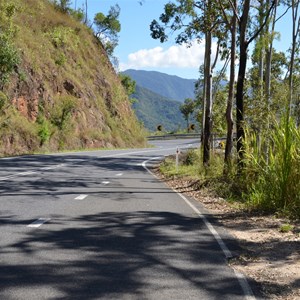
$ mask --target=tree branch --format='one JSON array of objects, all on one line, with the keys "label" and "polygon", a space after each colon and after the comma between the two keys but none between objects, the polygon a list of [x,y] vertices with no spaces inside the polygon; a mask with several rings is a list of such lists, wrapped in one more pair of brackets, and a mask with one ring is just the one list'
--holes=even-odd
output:
[{"label": "tree branch", "polygon": [[254,39],[256,39],[259,34],[265,26],[273,9],[276,2],[276,0],[273,0],[272,4],[268,11],[264,21],[263,23],[258,29],[246,43],[247,47]]},{"label": "tree branch", "polygon": [[229,63],[230,59],[230,54],[229,52],[227,58],[226,56],[225,62],[222,68],[223,69],[221,69],[216,81],[215,82],[213,89],[213,98],[215,99],[217,91],[217,87],[218,87],[221,80],[224,75]]},{"label": "tree branch", "polygon": [[216,55],[215,59],[211,67],[211,69],[212,71],[215,67],[218,59],[220,46],[220,40],[218,40],[217,46]]},{"label": "tree branch", "polygon": [[218,0],[218,2],[222,11],[226,24],[227,22],[228,27],[230,27],[230,23],[225,11],[224,7],[221,1],[222,0]]},{"label": "tree branch", "polygon": [[290,7],[287,7],[286,11],[280,16],[275,20],[275,23],[278,21],[287,14],[287,13],[292,6],[288,6]]},{"label": "tree branch", "polygon": [[228,0],[230,4],[237,19],[239,23],[241,22],[240,18],[238,14],[238,12],[235,6],[232,1],[233,0]]}]

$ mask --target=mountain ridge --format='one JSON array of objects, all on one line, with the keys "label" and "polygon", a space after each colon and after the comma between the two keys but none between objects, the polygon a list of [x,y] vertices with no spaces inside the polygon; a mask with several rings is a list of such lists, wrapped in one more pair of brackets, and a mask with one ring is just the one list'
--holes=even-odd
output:
[{"label": "mountain ridge", "polygon": [[121,72],[131,77],[136,83],[138,85],[156,93],[172,100],[183,102],[187,98],[195,98],[194,91],[196,79],[186,79],[175,75],[171,75],[155,71],[136,70],[132,69],[129,69]]},{"label": "mountain ridge", "polygon": [[133,103],[133,107],[139,120],[143,123],[145,127],[151,131],[156,131],[159,124],[163,127],[163,131],[176,131],[181,129],[185,127],[185,121],[180,111],[180,107],[181,103],[178,101],[169,99],[163,96],[157,94],[141,86],[137,85],[135,93],[132,94],[131,97],[137,99],[137,102]]}]

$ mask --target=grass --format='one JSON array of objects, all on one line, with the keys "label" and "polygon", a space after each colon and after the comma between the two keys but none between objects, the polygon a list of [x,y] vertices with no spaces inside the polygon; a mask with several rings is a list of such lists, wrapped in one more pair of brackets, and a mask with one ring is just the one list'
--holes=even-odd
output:
[{"label": "grass", "polygon": [[285,233],[287,233],[293,230],[294,228],[294,226],[290,224],[283,224],[282,226],[281,224],[280,231],[280,232]]},{"label": "grass", "polygon": [[[234,205],[247,210],[295,219],[300,219],[300,130],[297,128],[293,119],[281,119],[268,135],[268,143],[263,140],[261,145],[269,145],[268,156],[259,149],[258,150],[257,137],[253,134],[247,134],[245,167],[242,175],[237,176],[234,169],[230,174],[224,175],[223,171],[224,167],[223,162],[224,158],[222,153],[213,153],[211,159],[210,167],[203,167],[201,156],[199,149],[195,150],[190,150],[181,156],[178,168],[176,168],[175,157],[169,157],[160,165],[160,171],[168,178],[180,178],[198,180],[198,188],[205,189],[210,193],[223,198]],[[281,230],[290,230],[288,226],[281,228]]]},{"label": "grass", "polygon": [[[246,196],[249,206],[262,210],[293,217],[300,218],[300,151],[300,131],[297,127],[293,119],[284,117],[279,123],[278,121],[270,134],[262,140],[262,144],[269,145],[268,156],[259,153],[261,151],[253,151],[257,146],[248,147],[247,154],[245,175],[248,175],[248,193]],[[248,144],[255,144],[256,136],[248,136]]]},{"label": "grass", "polygon": [[[125,148],[131,146],[137,147],[145,145],[145,133],[132,111],[128,97],[117,75],[113,69],[101,44],[94,36],[91,30],[71,17],[58,11],[46,0],[27,0],[0,0],[0,4],[8,1],[12,1],[18,8],[13,21],[17,29],[15,44],[21,55],[21,64],[17,67],[21,76],[14,74],[3,92],[10,104],[15,96],[19,86],[24,88],[23,92],[28,108],[31,104],[31,99],[39,98],[39,109],[35,114],[40,114],[40,108],[43,113],[44,121],[30,120],[32,131],[32,136],[27,135],[17,126],[12,132],[10,126],[5,132],[7,136],[14,134],[16,139],[6,139],[7,143],[0,143],[0,155],[8,152],[13,155],[30,152],[66,150],[86,148],[90,145],[108,145]],[[66,97],[74,97],[76,105],[65,117],[61,114],[65,104],[63,100]],[[23,120],[23,116],[16,112],[13,118]],[[2,119],[10,118],[10,113],[5,111]],[[66,89],[66,83],[73,86],[72,90]],[[9,143],[9,152],[7,149]]]}]

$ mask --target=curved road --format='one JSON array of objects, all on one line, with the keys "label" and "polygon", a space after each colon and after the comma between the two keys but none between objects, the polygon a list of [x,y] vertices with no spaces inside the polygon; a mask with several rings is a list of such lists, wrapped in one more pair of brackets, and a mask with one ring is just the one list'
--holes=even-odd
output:
[{"label": "curved road", "polygon": [[0,160],[0,299],[10,300],[21,299],[181,299],[254,299],[246,279],[228,267],[227,260],[231,255],[234,244],[231,238],[211,223],[210,218],[200,204],[175,193],[147,171],[147,166],[161,157],[175,152],[177,148],[188,148],[197,145],[197,140],[177,140],[175,141],[154,141],[156,148],[106,151],[83,152],[46,155],[27,156]]}]

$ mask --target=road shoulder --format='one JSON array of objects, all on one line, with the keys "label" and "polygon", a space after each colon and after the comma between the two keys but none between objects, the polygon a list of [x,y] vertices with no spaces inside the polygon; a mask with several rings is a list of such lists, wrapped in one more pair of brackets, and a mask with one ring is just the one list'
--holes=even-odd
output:
[{"label": "road shoulder", "polygon": [[234,259],[230,260],[230,265],[237,271],[242,273],[253,281],[258,288],[260,293],[264,298],[280,300],[293,300],[300,299],[300,224],[293,224],[293,230],[286,232],[281,232],[280,228],[288,221],[271,216],[259,215],[243,211],[229,204],[223,199],[209,195],[209,193],[198,188],[197,182],[186,179],[167,179],[162,176],[156,168],[151,170],[169,186],[177,192],[182,193],[194,199],[202,204],[230,234],[236,238],[240,247],[238,254]]}]

